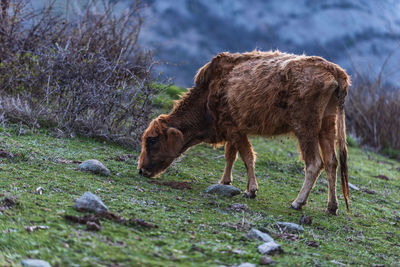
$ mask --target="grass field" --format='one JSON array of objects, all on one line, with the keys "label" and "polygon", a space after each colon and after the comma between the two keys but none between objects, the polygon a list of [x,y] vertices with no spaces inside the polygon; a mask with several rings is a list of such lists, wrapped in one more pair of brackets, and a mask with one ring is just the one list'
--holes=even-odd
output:
[{"label": "grass field", "polygon": [[[220,198],[204,194],[204,188],[219,181],[224,165],[223,150],[200,145],[191,149],[157,179],[161,181],[188,181],[192,189],[180,190],[153,183],[137,174],[136,167],[138,152],[89,139],[57,139],[44,130],[34,133],[29,130],[19,136],[19,126],[0,127],[0,149],[4,151],[0,161],[0,198],[13,196],[17,204],[3,210],[0,216],[0,266],[18,266],[21,259],[30,258],[44,259],[54,266],[201,266],[232,265],[247,262],[258,264],[261,256],[256,250],[261,241],[249,240],[245,235],[251,226],[268,232],[282,247],[285,253],[271,256],[278,266],[331,266],[337,264],[364,266],[400,266],[400,164],[376,154],[353,147],[349,148],[349,162],[350,182],[360,187],[359,191],[351,190],[351,214],[346,214],[343,198],[339,189],[339,216],[329,216],[324,213],[326,207],[327,189],[324,172],[312,192],[308,203],[300,212],[289,208],[291,202],[296,196],[303,181],[303,166],[299,159],[295,141],[286,137],[269,140],[260,138],[251,139],[257,154],[256,173],[260,185],[257,199],[246,199],[239,195],[232,198]],[[88,231],[86,226],[65,221],[64,215],[85,215],[72,208],[75,199],[82,195],[86,190],[98,195],[113,213],[121,215],[128,219],[141,219],[159,227],[153,228],[121,224],[108,220],[101,220],[102,229],[98,232]],[[100,160],[111,170],[111,176],[104,177],[79,171],[75,162],[93,158]],[[302,213],[312,218],[312,224],[304,226],[304,234],[284,234],[276,227],[275,221],[284,221],[298,223]],[[244,190],[247,182],[245,167],[239,159],[233,171],[234,185]],[[233,211],[228,208],[236,202],[248,205],[249,211]],[[48,229],[26,232],[26,226],[48,225]],[[42,194],[34,193],[40,185],[44,189]]]}]

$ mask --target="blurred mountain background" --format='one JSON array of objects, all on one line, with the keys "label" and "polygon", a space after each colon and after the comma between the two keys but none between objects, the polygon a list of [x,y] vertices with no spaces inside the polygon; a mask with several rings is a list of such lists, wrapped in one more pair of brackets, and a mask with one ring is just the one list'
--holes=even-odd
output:
[{"label": "blurred mountain background", "polygon": [[339,64],[353,74],[359,72],[372,79],[376,78],[383,68],[384,76],[390,84],[397,84],[400,79],[399,65],[400,61],[400,1],[390,0],[331,0],[327,1],[311,0],[254,0],[250,1],[240,0],[151,0],[145,14],[145,21],[141,37],[144,45],[154,50],[156,58],[166,62],[160,68],[168,77],[175,77],[175,83],[182,86],[191,86],[195,71],[218,53],[223,51],[238,52],[250,51],[254,49],[266,50],[277,49],[287,52],[321,56]]},{"label": "blurred mountain background", "polygon": [[[376,79],[381,71],[387,85],[397,85],[400,80],[399,70],[400,64],[400,1],[392,0],[331,0],[327,1],[311,0],[253,0],[249,1],[241,0],[143,0],[146,7],[143,13],[144,24],[141,30],[140,42],[144,48],[153,50],[155,59],[163,63],[156,69],[167,77],[171,77],[177,85],[190,87],[197,69],[210,60],[213,56],[222,51],[243,52],[255,49],[264,50],[279,50],[292,53],[321,56],[342,66],[352,75],[359,73],[372,80]],[[117,9],[121,13],[134,2],[130,0],[121,0]],[[85,1],[76,1],[74,5],[78,9]],[[39,5],[45,1],[33,0],[34,5]]]}]

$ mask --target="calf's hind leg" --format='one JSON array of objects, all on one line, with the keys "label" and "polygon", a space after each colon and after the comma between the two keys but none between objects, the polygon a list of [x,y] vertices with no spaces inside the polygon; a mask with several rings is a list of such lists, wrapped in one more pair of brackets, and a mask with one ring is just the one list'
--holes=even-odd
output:
[{"label": "calf's hind leg", "polygon": [[237,157],[237,152],[238,152],[235,146],[230,142],[226,142],[225,147],[225,157],[226,163],[224,173],[219,183],[222,184],[228,185],[232,184],[232,171],[233,165]]},{"label": "calf's hind leg", "polygon": [[337,169],[338,163],[336,156],[335,147],[335,143],[336,131],[335,127],[336,117],[335,115],[331,115],[323,118],[321,130],[319,134],[319,141],[322,153],[324,164],[325,171],[327,176],[329,188],[328,197],[328,203],[326,212],[329,214],[336,215],[338,208],[338,200],[336,194]]},{"label": "calf's hind leg", "polygon": [[307,203],[307,200],[311,190],[313,187],[321,171],[323,166],[321,157],[319,152],[318,141],[318,136],[307,136],[303,137],[298,137],[301,151],[303,159],[305,163],[305,179],[303,183],[302,187],[297,197],[290,206],[295,209],[299,209]]}]

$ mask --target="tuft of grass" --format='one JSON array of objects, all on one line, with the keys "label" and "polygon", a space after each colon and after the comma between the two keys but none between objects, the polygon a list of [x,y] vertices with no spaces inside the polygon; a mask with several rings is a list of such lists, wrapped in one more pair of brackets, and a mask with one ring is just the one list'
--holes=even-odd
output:
[{"label": "tuft of grass", "polygon": [[174,104],[175,101],[179,99],[181,95],[182,95],[187,91],[185,88],[174,85],[166,85],[154,83],[150,85],[159,92],[153,99],[153,105],[157,108],[161,109],[163,111],[161,112],[166,112],[172,108]]},{"label": "tuft of grass", "polygon": [[[322,180],[326,179],[323,173],[310,196],[309,203],[300,211],[290,210],[289,205],[296,196],[303,182],[303,166],[299,159],[293,139],[284,138],[266,139],[254,137],[251,141],[258,154],[256,173],[260,185],[257,199],[245,199],[240,196],[229,198],[220,198],[204,194],[204,188],[219,181],[224,168],[223,148],[214,149],[205,145],[198,145],[190,150],[178,160],[158,179],[162,181],[190,182],[191,190],[178,190],[155,183],[138,175],[136,168],[138,152],[86,138],[57,139],[44,130],[26,135],[17,135],[14,128],[0,126],[0,147],[13,154],[14,158],[0,158],[0,195],[15,197],[19,204],[3,210],[0,216],[0,266],[16,266],[23,258],[36,258],[46,260],[54,266],[210,266],[239,264],[244,262],[259,263],[261,257],[256,248],[262,242],[246,239],[246,233],[250,227],[256,227],[269,233],[283,248],[284,254],[271,256],[274,261],[283,266],[332,266],[334,261],[349,265],[360,266],[382,264],[389,266],[399,266],[400,222],[399,202],[400,184],[400,164],[382,156],[353,147],[349,147],[349,164],[350,182],[360,187],[361,191],[351,191],[351,214],[346,214],[343,198],[339,191],[339,216],[326,216],[325,212],[328,189]],[[75,199],[86,191],[91,191],[99,196],[111,211],[128,219],[142,219],[159,227],[149,229],[138,226],[129,226],[106,220],[101,221],[102,230],[98,232],[87,231],[85,226],[65,221],[64,215],[85,215],[71,208]],[[74,160],[80,161],[95,158],[103,162],[112,172],[109,178],[78,171]],[[298,223],[302,213],[312,218],[312,224],[304,226],[304,233],[293,235],[282,234],[275,224],[276,220]],[[244,191],[247,182],[246,171],[243,163],[238,160],[233,171],[233,184]],[[236,212],[227,208],[234,203],[246,204],[251,211]],[[27,233],[25,226],[44,225],[50,228]],[[36,194],[35,189],[43,186],[43,195]],[[318,247],[309,246],[310,240],[319,243]],[[385,175],[390,180],[383,180],[374,176]],[[368,194],[366,188],[376,194]]]},{"label": "tuft of grass", "polygon": [[386,156],[392,159],[395,159],[400,160],[400,149],[389,148],[385,148],[383,149],[382,149],[381,153]]},{"label": "tuft of grass", "polygon": [[350,135],[347,135],[346,138],[347,145],[351,147],[359,147],[359,141],[358,143],[357,139]]}]

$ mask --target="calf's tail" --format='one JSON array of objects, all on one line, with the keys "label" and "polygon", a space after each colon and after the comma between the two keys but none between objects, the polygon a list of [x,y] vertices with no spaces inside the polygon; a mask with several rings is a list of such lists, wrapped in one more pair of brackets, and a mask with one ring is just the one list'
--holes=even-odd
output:
[{"label": "calf's tail", "polygon": [[350,84],[349,80],[346,80],[339,83],[339,87],[337,92],[338,102],[338,109],[337,124],[338,136],[339,156],[340,168],[341,184],[342,190],[346,205],[347,213],[349,213],[349,207],[348,203],[349,197],[348,175],[347,156],[346,136],[345,115],[344,106],[345,98],[347,94],[347,90]]}]

